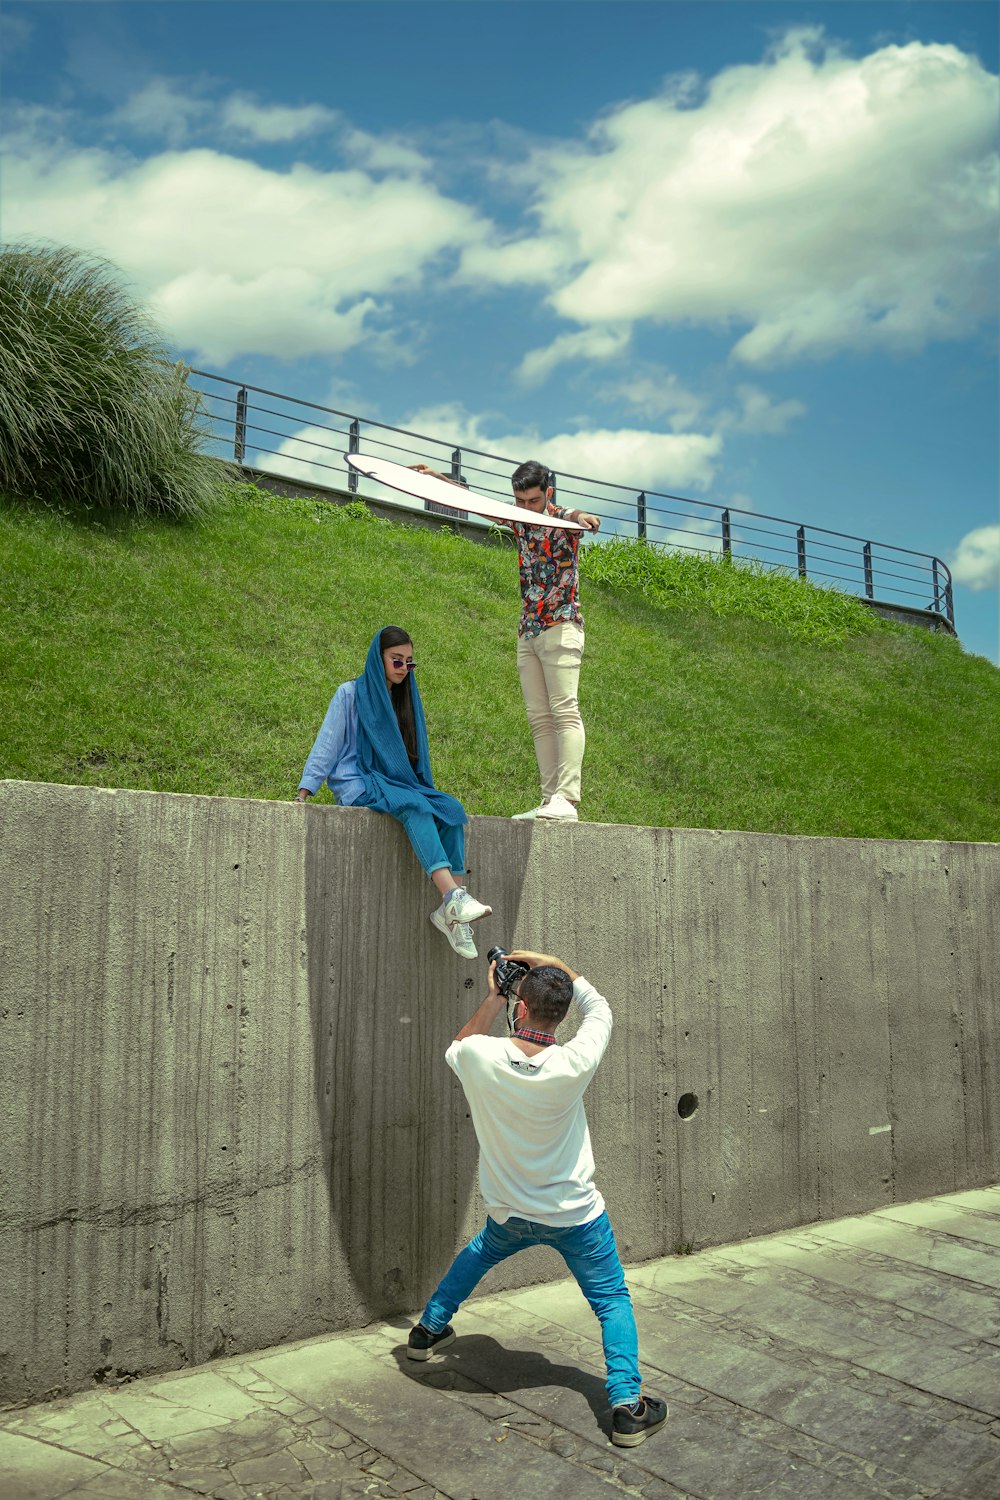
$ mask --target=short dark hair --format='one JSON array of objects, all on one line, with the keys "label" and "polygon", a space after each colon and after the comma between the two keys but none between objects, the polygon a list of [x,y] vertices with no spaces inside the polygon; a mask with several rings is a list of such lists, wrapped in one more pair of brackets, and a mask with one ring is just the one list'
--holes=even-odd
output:
[{"label": "short dark hair", "polygon": [[523,463],[515,470],[511,478],[512,488],[517,492],[523,492],[536,487],[546,490],[551,486],[551,474],[548,468],[539,462],[532,460]]},{"label": "short dark hair", "polygon": [[566,972],[551,965],[541,965],[531,969],[518,985],[518,995],[526,1007],[531,1019],[540,1026],[553,1029],[560,1024],[567,1014],[573,993],[573,984]]}]

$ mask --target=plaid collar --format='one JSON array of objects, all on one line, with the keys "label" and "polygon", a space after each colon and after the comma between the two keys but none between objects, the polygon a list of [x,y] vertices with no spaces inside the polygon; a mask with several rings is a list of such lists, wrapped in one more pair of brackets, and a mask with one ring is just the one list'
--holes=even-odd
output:
[{"label": "plaid collar", "polygon": [[525,1028],[513,1031],[513,1039],[523,1040],[544,1046],[556,1045],[556,1039],[552,1034]]}]

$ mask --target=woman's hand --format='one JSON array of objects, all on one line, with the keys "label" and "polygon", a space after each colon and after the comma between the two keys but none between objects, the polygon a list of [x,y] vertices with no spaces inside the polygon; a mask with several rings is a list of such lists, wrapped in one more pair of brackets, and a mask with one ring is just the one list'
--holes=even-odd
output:
[{"label": "woman's hand", "polygon": [[412,470],[436,478],[460,488],[466,488],[466,486],[460,483],[450,476],[442,473],[422,463],[419,463],[406,466]]}]

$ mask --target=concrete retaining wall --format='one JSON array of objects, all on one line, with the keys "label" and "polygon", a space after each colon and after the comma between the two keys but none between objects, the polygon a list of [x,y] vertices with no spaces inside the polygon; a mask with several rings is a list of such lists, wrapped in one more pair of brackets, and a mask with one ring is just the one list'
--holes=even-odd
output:
[{"label": "concrete retaining wall", "polygon": [[[461,1091],[442,1060],[447,1042],[485,993],[485,965],[458,960],[426,921],[435,898],[394,821],[364,810],[0,782],[0,955],[3,1149],[0,1341],[3,1400],[38,1397],[133,1372],[153,1372],[417,1308],[481,1213],[475,1185],[476,1150]],[[592,825],[533,825],[480,817],[469,831],[470,885],[495,905],[478,939],[561,953],[609,996],[617,1022],[608,1055],[588,1097],[599,1174],[625,1259],[639,1260],[1000,1178],[996,917],[1000,903],[1000,846],[834,840]],[[490,1287],[562,1275],[562,1262],[541,1250],[506,1264]],[[677,1114],[683,1094],[699,1101],[687,1120]]]}]

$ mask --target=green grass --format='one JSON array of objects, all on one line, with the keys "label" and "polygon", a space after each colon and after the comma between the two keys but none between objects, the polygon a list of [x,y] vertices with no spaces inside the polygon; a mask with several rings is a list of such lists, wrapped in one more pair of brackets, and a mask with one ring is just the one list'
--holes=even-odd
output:
[{"label": "green grass", "polygon": [[797,576],[771,571],[757,561],[734,562],[730,556],[669,552],[635,539],[616,537],[584,549],[580,559],[582,576],[623,593],[637,595],[663,608],[705,609],[721,617],[741,616],[776,623],[797,640],[836,644],[851,635],[863,635],[877,629],[877,618],[856,598],[834,588],[818,586]]},{"label": "green grass", "polygon": [[[413,635],[437,781],[475,813],[507,814],[531,805],[538,791],[534,758],[516,673],[517,567],[512,547],[475,544],[454,533],[377,522],[362,508],[277,499],[243,487],[213,516],[193,525],[159,521],[84,525],[51,511],[0,504],[0,775],[34,780],[262,798],[289,798],[334,688],[360,670],[372,633],[385,623],[403,624]],[[580,696],[588,734],[583,813],[605,822],[736,828],[799,834],[1000,840],[1000,670],[945,637],[880,622],[855,601],[798,582],[699,558],[657,560],[651,549],[614,543],[588,550],[583,595],[588,637]]]}]

